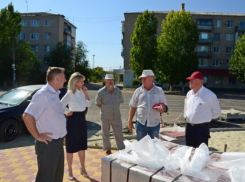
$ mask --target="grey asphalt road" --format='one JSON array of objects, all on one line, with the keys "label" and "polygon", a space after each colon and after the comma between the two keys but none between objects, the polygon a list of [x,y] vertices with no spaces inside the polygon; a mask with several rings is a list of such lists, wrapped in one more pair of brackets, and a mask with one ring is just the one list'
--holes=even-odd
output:
[{"label": "grey asphalt road", "polygon": [[[178,123],[183,122],[183,118],[182,114],[184,103],[185,94],[170,93],[166,93],[167,100],[169,109],[169,114],[164,114],[163,117],[164,122],[172,123],[173,122]],[[94,98],[98,90],[103,85],[93,84],[87,85],[89,92],[89,96],[92,103],[90,107],[86,116],[88,123],[89,137],[92,135],[97,134],[100,129],[100,110],[96,107]],[[231,93],[217,92],[216,94],[220,102],[221,108],[223,110],[231,109],[231,108],[245,112],[245,94],[237,93]],[[33,137],[28,133],[18,134],[18,137],[12,141],[7,143],[0,141],[0,149],[11,148],[15,147],[33,145],[34,141]],[[121,111],[123,126],[123,128],[127,128],[127,122],[129,107],[128,105],[133,93],[134,89],[123,89],[122,91],[124,98],[124,103],[122,104],[120,109]],[[0,89],[0,90],[0,95],[6,91]]]}]

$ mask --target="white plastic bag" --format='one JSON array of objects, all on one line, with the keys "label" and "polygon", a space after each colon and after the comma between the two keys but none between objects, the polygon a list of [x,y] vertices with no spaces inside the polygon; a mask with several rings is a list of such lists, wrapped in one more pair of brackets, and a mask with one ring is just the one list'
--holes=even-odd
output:
[{"label": "white plastic bag", "polygon": [[190,167],[195,171],[197,172],[201,172],[203,168],[204,168],[206,164],[210,159],[209,154],[209,150],[206,144],[204,143],[202,143],[197,149],[196,147],[195,153],[190,163]]},{"label": "white plastic bag", "polygon": [[183,146],[174,151],[174,153],[170,155],[169,156],[167,159],[168,162],[164,164],[164,166],[166,169],[167,170],[172,171],[172,170],[180,168],[180,163],[179,159],[182,159],[185,155],[186,151],[188,148],[187,146]]},{"label": "white plastic bag", "polygon": [[233,160],[240,159],[244,158],[245,160],[245,152],[224,152],[223,154],[222,152],[220,159],[223,161]]},{"label": "white plastic bag", "polygon": [[181,127],[177,125],[174,123],[173,127],[161,128],[160,129],[160,133],[164,131],[180,132],[185,132],[185,127]]},{"label": "white plastic bag", "polygon": [[232,167],[228,172],[229,177],[230,177],[232,182],[245,182],[245,159],[244,162],[240,163],[237,164]]}]

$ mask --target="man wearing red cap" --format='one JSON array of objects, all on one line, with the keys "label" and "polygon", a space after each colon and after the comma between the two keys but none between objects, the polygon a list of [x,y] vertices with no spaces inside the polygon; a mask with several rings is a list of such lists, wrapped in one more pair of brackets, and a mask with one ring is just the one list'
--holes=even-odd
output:
[{"label": "man wearing red cap", "polygon": [[217,98],[215,94],[211,91],[203,86],[203,76],[201,72],[196,71],[191,76],[186,78],[189,82],[189,86],[191,90],[187,93],[185,101],[185,107],[186,129],[185,133],[186,141],[186,145],[191,146],[197,149],[202,142],[208,145],[208,140],[210,137],[209,124],[211,120],[219,117],[221,113],[221,109]]}]

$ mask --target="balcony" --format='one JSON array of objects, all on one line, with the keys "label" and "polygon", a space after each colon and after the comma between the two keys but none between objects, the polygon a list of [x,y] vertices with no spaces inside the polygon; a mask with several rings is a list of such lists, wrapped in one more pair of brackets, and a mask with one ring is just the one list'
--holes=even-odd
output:
[{"label": "balcony", "polygon": [[210,30],[211,31],[213,27],[211,26],[213,25],[197,25],[198,30]]},{"label": "balcony", "polygon": [[198,43],[207,44],[211,44],[212,43],[212,39],[200,39],[199,38]]},{"label": "balcony", "polygon": [[69,29],[65,28],[64,29],[64,33],[71,35],[71,31]]},{"label": "balcony", "polygon": [[63,41],[64,45],[66,45],[70,47],[72,47],[72,43],[69,41],[65,40]]},{"label": "balcony", "polygon": [[122,21],[121,24],[122,22],[122,33],[125,33],[125,28],[124,23],[126,22]]},{"label": "balcony", "polygon": [[245,27],[237,26],[236,29],[237,32],[245,32]]},{"label": "balcony", "polygon": [[197,52],[197,56],[200,57],[211,57],[211,52],[209,51],[203,51],[201,52]]}]

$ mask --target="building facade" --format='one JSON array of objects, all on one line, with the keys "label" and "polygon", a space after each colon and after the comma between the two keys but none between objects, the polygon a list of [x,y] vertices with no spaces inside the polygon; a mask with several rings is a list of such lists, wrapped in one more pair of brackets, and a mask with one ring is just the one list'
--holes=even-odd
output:
[{"label": "building facade", "polygon": [[30,42],[31,49],[42,61],[42,70],[47,70],[47,61],[46,57],[49,53],[52,48],[56,46],[58,42],[63,42],[64,45],[71,47],[75,47],[76,37],[76,27],[66,19],[64,15],[38,12],[36,13],[21,13],[22,20],[21,23],[22,27],[21,32],[19,36],[19,40],[24,40],[22,41]]},{"label": "building facade", "polygon": [[[229,69],[229,60],[232,54],[239,36],[245,34],[245,14],[216,13],[201,13],[191,12],[193,19],[196,23],[200,34],[198,43],[196,46],[196,51],[198,56],[199,62],[198,70],[202,72],[204,76],[205,85],[209,88],[241,89],[245,88],[245,84],[240,83],[237,79],[232,73]],[[122,23],[122,36],[123,34],[122,45],[123,49],[121,54],[124,60],[124,87],[129,87],[133,85],[131,83],[134,78],[135,79],[129,63],[130,57],[130,49],[132,48],[132,44],[130,40],[130,36],[132,35],[134,29],[134,25],[138,16],[143,14],[143,12],[135,12],[131,13],[124,13],[125,20]],[[158,20],[158,25],[157,32],[159,36],[161,32],[161,25],[162,21],[166,16],[170,12],[166,11],[162,11],[160,12],[154,12]],[[188,86],[188,83],[185,84]]]}]

